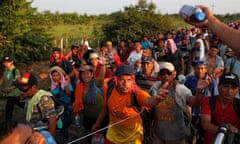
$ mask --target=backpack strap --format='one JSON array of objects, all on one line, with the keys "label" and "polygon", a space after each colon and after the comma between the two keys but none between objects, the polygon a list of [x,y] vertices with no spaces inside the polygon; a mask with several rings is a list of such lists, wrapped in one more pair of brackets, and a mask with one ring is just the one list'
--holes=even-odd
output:
[{"label": "backpack strap", "polygon": [[106,93],[106,96],[107,102],[114,88],[114,85],[112,81],[110,81],[109,83],[108,81],[108,85]]},{"label": "backpack strap", "polygon": [[215,108],[216,102],[216,96],[210,96],[209,98],[209,102],[211,114],[211,116]]},{"label": "backpack strap", "polygon": [[[240,99],[236,98],[235,97],[233,102],[234,110],[240,119]],[[212,114],[214,110],[216,103],[216,96],[213,96],[209,97],[209,102],[211,113]]]},{"label": "backpack strap", "polygon": [[240,119],[240,99],[235,97],[233,102],[234,110]]},{"label": "backpack strap", "polygon": [[136,93],[132,93],[131,96],[131,104],[134,108],[136,111],[136,112],[140,112],[141,110],[136,97]]}]

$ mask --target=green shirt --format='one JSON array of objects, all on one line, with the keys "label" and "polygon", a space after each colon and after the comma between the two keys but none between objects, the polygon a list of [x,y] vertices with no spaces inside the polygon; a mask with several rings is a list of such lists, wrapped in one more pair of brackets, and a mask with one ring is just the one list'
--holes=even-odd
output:
[{"label": "green shirt", "polygon": [[[5,69],[3,75],[3,91],[5,91],[7,87],[11,86],[13,85],[13,81],[17,79],[16,78],[21,76],[20,71],[18,69],[17,70],[13,64],[10,68],[11,69]],[[17,88],[16,88],[11,91],[7,93],[6,92],[6,96],[20,96],[20,90]],[[14,75],[14,70],[15,72],[15,78]]]}]

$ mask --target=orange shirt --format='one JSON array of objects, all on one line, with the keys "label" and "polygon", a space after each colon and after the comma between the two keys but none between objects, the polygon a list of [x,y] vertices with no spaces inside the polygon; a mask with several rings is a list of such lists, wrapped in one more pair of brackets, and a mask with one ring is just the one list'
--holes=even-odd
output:
[{"label": "orange shirt", "polygon": [[[107,134],[107,138],[111,141],[115,143],[132,143],[134,144],[141,143],[143,139],[143,134],[142,121],[140,115],[136,116],[109,128]],[[127,118],[137,114],[136,110],[133,108],[135,107],[131,105],[131,93],[127,94],[120,94],[116,89],[116,88],[113,89],[110,96],[109,96],[107,102],[106,99],[106,89],[105,87],[104,92],[105,96],[104,105],[107,106],[109,114],[109,123],[111,124]],[[140,106],[144,106],[144,100],[150,96],[148,93],[142,90],[137,90],[136,94],[136,98]]]}]

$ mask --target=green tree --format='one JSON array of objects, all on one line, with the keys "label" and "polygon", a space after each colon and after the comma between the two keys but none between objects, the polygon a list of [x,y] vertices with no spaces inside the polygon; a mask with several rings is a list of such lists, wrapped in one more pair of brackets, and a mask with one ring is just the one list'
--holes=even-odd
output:
[{"label": "green tree", "polygon": [[157,32],[166,30],[167,29],[171,29],[174,27],[173,23],[173,19],[171,19],[167,16],[164,16],[160,14],[155,13],[156,6],[155,4],[151,2],[147,3],[147,0],[139,0],[137,5],[133,6],[125,7],[123,12],[119,11],[114,13],[110,15],[111,22],[110,22],[103,26],[103,31],[106,37],[106,39],[115,40],[118,35],[120,39],[121,38],[125,38],[123,39],[132,38],[136,38],[141,39],[145,34],[146,36],[155,35]]},{"label": "green tree", "polygon": [[[0,3],[1,7],[0,8],[0,33],[7,41],[2,44],[0,48],[5,50],[1,52],[1,56],[6,53],[14,55],[16,62],[33,62],[34,60],[38,60],[42,59],[42,54],[44,57],[44,49],[49,46],[49,41],[50,37],[42,26],[38,26],[39,22],[37,18],[41,17],[37,13],[36,9],[31,7],[32,2],[24,0],[2,0]],[[34,57],[33,51],[37,53],[39,55]],[[42,51],[39,54],[38,51]],[[44,41],[41,40],[46,40]]]}]

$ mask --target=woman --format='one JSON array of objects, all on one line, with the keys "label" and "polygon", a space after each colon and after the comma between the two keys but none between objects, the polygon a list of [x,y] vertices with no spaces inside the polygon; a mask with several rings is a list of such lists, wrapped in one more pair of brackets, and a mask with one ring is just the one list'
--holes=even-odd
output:
[{"label": "woman", "polygon": [[[53,66],[49,71],[49,74],[51,82],[51,91],[53,95],[56,99],[60,101],[60,103],[64,105],[65,107],[65,111],[69,111],[70,114],[73,109],[73,107],[71,103],[71,97],[73,93],[73,88],[69,78],[64,76],[66,75],[63,69],[57,66]],[[60,130],[64,137],[64,141],[66,142],[70,139],[69,138],[68,128],[70,125],[64,122],[64,128],[62,125],[63,122],[60,118],[57,123],[57,126]]]},{"label": "woman", "polygon": [[[104,81],[105,69],[106,71],[105,64],[105,60],[101,55],[99,58],[99,62],[101,66],[100,73],[98,77],[94,79],[94,72],[92,67],[88,65],[85,65],[79,69],[80,83],[77,84],[75,91],[75,92],[74,113],[75,117],[83,117],[83,123],[86,135],[87,133],[88,135],[91,131],[91,127],[95,122],[98,116],[102,106],[103,100],[103,94],[101,89],[103,85]],[[91,143],[91,137],[88,137],[88,142]]]}]

